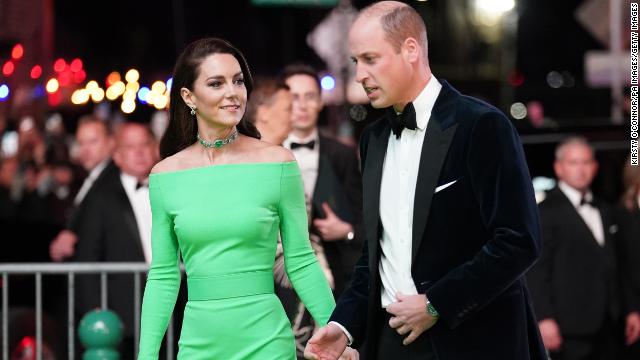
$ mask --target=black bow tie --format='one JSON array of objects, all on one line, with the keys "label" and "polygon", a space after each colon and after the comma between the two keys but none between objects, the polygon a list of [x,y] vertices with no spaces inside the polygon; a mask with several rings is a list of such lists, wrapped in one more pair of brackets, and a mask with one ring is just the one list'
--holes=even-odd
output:
[{"label": "black bow tie", "polygon": [[586,196],[581,197],[580,206],[587,205],[594,207],[594,203],[593,200],[587,200]]},{"label": "black bow tie", "polygon": [[141,182],[137,182],[136,187],[136,191],[140,189],[140,188],[147,187],[149,186],[145,183]]},{"label": "black bow tie", "polygon": [[298,148],[305,147],[311,150],[313,150],[315,146],[315,140],[313,140],[307,143],[300,143],[292,142],[290,146],[292,151]]},{"label": "black bow tie", "polygon": [[398,140],[401,136],[402,130],[406,128],[414,131],[417,127],[415,109],[412,103],[410,101],[405,107],[401,114],[396,113],[393,107],[388,108],[390,123],[393,134],[395,135]]}]

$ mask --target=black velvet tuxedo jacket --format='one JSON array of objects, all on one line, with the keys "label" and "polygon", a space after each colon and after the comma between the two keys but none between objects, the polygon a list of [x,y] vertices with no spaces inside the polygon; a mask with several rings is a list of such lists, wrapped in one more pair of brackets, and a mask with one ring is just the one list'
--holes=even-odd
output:
[{"label": "black velvet tuxedo jacket", "polygon": [[[497,109],[476,99],[462,95],[444,80],[427,126],[420,160],[414,204],[411,274],[419,293],[426,294],[440,315],[436,325],[420,336],[428,336],[438,359],[502,359],[507,360],[546,359],[524,277],[541,252],[541,244],[538,214],[530,178],[518,134],[505,116]],[[381,224],[379,213],[381,177],[390,130],[388,119],[383,117],[369,126],[363,133],[360,145],[363,179],[364,221],[367,239],[350,287],[340,299],[330,320],[342,324],[352,334],[356,348],[365,338],[368,344],[367,355],[375,357],[376,338],[380,328],[380,299],[381,283],[379,273]],[[443,190],[435,193],[436,186],[457,181]]]}]

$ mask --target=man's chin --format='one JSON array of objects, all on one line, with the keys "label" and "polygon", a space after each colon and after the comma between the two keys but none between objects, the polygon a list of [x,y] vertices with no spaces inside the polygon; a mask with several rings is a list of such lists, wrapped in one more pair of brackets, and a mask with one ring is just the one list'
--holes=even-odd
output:
[{"label": "man's chin", "polygon": [[386,103],[383,99],[378,98],[376,99],[372,99],[370,102],[371,106],[376,109],[380,109],[388,107],[392,105]]}]

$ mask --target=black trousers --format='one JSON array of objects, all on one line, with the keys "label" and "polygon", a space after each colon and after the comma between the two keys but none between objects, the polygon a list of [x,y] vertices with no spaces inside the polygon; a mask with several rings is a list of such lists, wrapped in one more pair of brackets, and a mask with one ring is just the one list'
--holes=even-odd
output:
[{"label": "black trousers", "polygon": [[550,356],[552,360],[615,360],[620,359],[619,342],[616,338],[621,336],[616,326],[611,322],[606,322],[597,333],[589,336],[572,336],[568,335],[563,337],[563,344],[561,350],[557,352],[552,352]]},{"label": "black trousers", "polygon": [[409,334],[399,335],[396,330],[389,326],[389,320],[392,316],[384,310],[386,309],[380,309],[380,314],[379,318],[383,319],[379,325],[378,343],[373,346],[377,346],[377,354],[376,359],[381,360],[439,360],[434,352],[429,338],[426,332],[421,334],[414,342],[408,345],[404,345],[403,341]]}]

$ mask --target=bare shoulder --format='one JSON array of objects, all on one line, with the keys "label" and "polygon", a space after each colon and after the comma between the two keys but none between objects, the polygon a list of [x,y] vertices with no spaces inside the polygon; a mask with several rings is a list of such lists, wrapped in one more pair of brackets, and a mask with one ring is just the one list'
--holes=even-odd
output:
[{"label": "bare shoulder", "polygon": [[265,146],[260,150],[261,154],[262,161],[269,162],[288,162],[295,161],[295,158],[293,154],[290,150],[278,145],[272,145],[270,144]]},{"label": "bare shoulder", "polygon": [[182,170],[185,168],[186,149],[181,151],[160,161],[152,168],[151,173],[154,174],[166,172],[170,172]]},{"label": "bare shoulder", "polygon": [[178,170],[177,162],[174,157],[176,156],[174,154],[173,156],[165,158],[159,162],[152,168],[151,173],[154,174],[162,173],[166,172],[170,172]]},{"label": "bare shoulder", "polygon": [[244,151],[246,161],[251,162],[288,162],[296,160],[291,151],[281,146],[272,144],[258,139],[246,137]]}]

